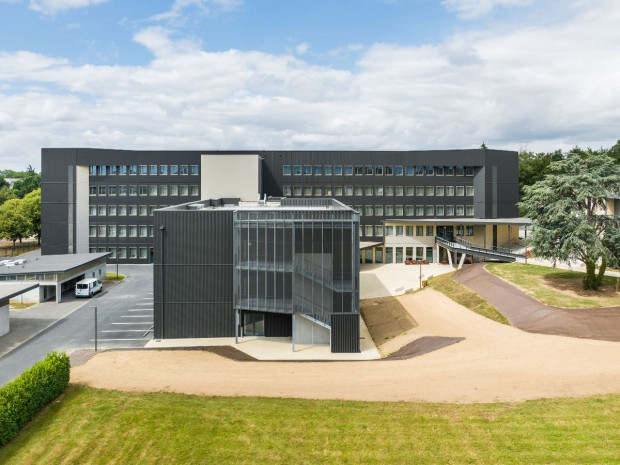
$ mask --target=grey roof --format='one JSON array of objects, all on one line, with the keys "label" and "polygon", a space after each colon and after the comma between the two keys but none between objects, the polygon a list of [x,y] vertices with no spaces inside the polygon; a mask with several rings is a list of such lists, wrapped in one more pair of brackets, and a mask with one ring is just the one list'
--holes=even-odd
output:
[{"label": "grey roof", "polygon": [[39,287],[39,283],[16,283],[0,283],[0,302],[8,300],[16,296],[33,289]]},{"label": "grey roof", "polygon": [[202,211],[207,210],[255,211],[319,211],[332,210],[355,211],[341,202],[332,198],[314,198],[310,199],[302,198],[283,198],[269,198],[268,200],[244,201],[234,198],[211,199],[198,201],[162,208],[161,210],[173,211],[184,210]]},{"label": "grey roof", "polygon": [[498,218],[492,219],[470,218],[464,217],[462,218],[422,218],[418,219],[404,218],[384,219],[383,223],[426,223],[454,225],[459,224],[465,224],[500,225],[510,225],[527,226],[533,224],[530,218]]},{"label": "grey roof", "polygon": [[31,274],[58,273],[66,272],[77,267],[103,259],[110,254],[110,252],[96,253],[64,254],[60,255],[41,255],[40,251],[30,252],[30,253],[7,259],[8,260],[17,260],[26,259],[25,263],[21,265],[9,266],[0,266],[0,275]]}]

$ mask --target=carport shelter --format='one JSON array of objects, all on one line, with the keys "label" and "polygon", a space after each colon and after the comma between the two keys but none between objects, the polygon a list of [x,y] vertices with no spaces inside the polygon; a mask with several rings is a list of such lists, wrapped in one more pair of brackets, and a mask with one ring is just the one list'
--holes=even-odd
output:
[{"label": "carport shelter", "polygon": [[10,329],[9,304],[9,301],[15,297],[32,290],[36,289],[39,285],[38,283],[2,283],[0,286],[0,336],[8,333]]},{"label": "carport shelter", "polygon": [[20,295],[20,302],[37,303],[55,298],[57,303],[61,302],[63,292],[73,289],[76,282],[86,278],[93,278],[104,279],[106,272],[106,258],[110,252],[55,255],[42,255],[37,251],[17,257],[13,260],[3,260],[4,264],[0,265],[0,282],[31,282],[40,284],[38,288]]}]

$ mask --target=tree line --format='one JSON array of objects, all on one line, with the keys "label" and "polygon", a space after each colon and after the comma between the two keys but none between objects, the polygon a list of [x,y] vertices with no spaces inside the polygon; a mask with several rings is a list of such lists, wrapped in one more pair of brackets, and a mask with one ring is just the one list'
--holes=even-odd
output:
[{"label": "tree line", "polygon": [[[41,234],[41,174],[37,172],[29,165],[25,171],[4,170],[0,171],[0,237],[12,241],[14,246],[17,241],[21,242],[23,238],[36,236],[39,245]],[[19,178],[11,187],[5,178]]]}]

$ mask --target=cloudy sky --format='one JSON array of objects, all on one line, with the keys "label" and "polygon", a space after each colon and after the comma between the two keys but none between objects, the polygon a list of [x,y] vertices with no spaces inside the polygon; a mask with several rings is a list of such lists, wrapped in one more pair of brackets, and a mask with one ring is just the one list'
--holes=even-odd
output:
[{"label": "cloudy sky", "polygon": [[144,149],[421,149],[478,147],[484,141],[489,147],[517,150],[547,151],[581,146],[610,147],[620,136],[620,0],[0,0],[0,168],[22,169],[29,164],[39,170],[41,147],[91,147]]}]

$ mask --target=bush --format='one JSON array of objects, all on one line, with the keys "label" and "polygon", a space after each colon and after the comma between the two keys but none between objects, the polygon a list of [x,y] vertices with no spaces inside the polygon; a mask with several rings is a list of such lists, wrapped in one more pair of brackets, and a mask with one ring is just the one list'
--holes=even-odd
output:
[{"label": "bush", "polygon": [[19,377],[0,388],[0,447],[14,438],[22,427],[32,419],[43,406],[60,395],[68,384],[70,373],[70,361],[65,352],[54,352],[47,354],[45,359],[36,363],[30,368],[23,372]]}]

